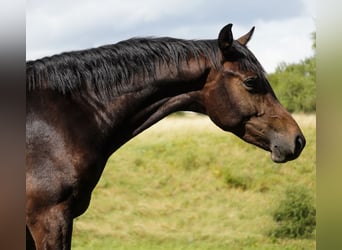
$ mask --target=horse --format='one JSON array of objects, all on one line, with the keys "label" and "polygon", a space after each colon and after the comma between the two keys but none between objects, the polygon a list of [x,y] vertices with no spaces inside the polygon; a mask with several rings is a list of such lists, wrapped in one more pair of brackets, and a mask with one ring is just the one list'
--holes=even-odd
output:
[{"label": "horse", "polygon": [[305,145],[305,138],[298,125],[291,115],[280,103],[271,87],[264,69],[251,51],[246,47],[253,34],[254,26],[249,32],[237,39],[233,38],[231,23],[221,29],[216,40],[189,40],[166,37],[133,38],[113,44],[85,50],[66,52],[53,56],[26,62],[26,219],[27,247],[38,249],[71,249],[73,219],[86,211],[91,199],[91,194],[101,175],[108,159],[119,147],[169,114],[179,111],[192,111],[209,116],[213,123],[225,131],[230,132],[247,142],[270,152],[271,158],[275,163],[282,163],[298,158]]}]

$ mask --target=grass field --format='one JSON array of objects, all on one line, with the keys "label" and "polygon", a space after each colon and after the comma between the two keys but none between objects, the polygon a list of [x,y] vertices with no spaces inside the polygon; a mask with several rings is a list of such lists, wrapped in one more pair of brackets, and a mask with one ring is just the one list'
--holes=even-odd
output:
[{"label": "grass field", "polygon": [[316,115],[294,115],[307,139],[307,146],[298,160],[284,164],[276,164],[271,161],[269,153],[245,143],[238,138],[215,127],[206,117],[195,115],[185,116],[172,116],[161,121],[122,147],[110,158],[100,181],[93,193],[91,204],[86,213],[75,220],[72,247],[76,249],[133,249],[145,250],[164,249],[168,250],[183,249],[315,249],[315,231],[312,237],[300,239],[276,238],[269,235],[277,225],[271,216],[290,187],[304,187],[314,198],[316,187],[315,179],[316,163]]}]

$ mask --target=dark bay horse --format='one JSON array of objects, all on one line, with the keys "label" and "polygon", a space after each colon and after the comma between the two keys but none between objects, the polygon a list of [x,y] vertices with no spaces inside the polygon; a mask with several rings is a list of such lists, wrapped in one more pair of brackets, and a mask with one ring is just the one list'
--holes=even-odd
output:
[{"label": "dark bay horse", "polygon": [[26,217],[27,245],[37,249],[70,249],[73,219],[86,211],[91,198],[91,194],[100,177],[109,156],[127,141],[171,113],[177,111],[192,111],[208,115],[215,124],[222,129],[233,133],[247,142],[271,152],[271,157],[274,162],[284,162],[298,158],[305,145],[305,139],[299,127],[292,117],[279,103],[268,81],[261,65],[246,45],[252,36],[254,29],[238,39],[234,41],[231,29],[233,24],[228,24],[220,32],[217,40],[185,40],[169,38],[136,38],[110,45],[88,50],[66,53],[33,61],[28,61],[26,65],[27,78],[26,151]]}]

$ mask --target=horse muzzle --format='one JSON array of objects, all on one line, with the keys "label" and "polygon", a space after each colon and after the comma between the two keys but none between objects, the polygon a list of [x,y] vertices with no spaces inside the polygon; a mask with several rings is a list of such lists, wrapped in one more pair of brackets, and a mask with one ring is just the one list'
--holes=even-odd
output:
[{"label": "horse muzzle", "polygon": [[282,163],[296,159],[301,153],[305,146],[306,142],[304,135],[300,133],[290,138],[285,138],[284,136],[280,135],[273,135],[270,141],[270,144],[271,158],[274,162],[278,163]]}]

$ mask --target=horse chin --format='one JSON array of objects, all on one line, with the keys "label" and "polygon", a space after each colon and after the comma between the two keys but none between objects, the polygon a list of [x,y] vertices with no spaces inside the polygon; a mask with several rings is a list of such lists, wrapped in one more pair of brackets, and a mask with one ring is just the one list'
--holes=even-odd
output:
[{"label": "horse chin", "polygon": [[276,148],[274,148],[273,150],[272,148],[271,154],[271,158],[273,162],[278,163],[284,163],[288,161],[284,155],[282,155],[280,151]]},{"label": "horse chin", "polygon": [[273,162],[278,163],[284,163],[296,159],[294,158],[298,158],[292,153],[288,152],[284,149],[283,149],[279,146],[271,146],[271,158]]}]

